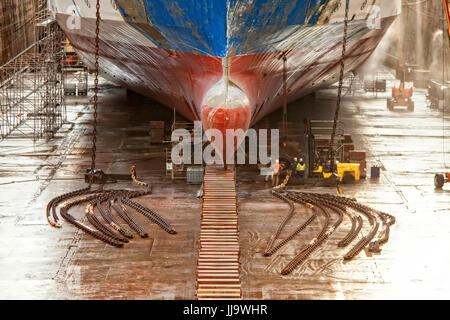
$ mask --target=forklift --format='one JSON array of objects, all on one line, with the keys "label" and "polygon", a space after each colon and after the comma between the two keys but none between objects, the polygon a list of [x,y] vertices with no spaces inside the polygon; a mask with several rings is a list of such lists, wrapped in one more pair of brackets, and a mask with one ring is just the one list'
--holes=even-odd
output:
[{"label": "forklift", "polygon": [[347,146],[351,145],[353,151],[353,142],[350,136],[344,134],[343,125],[339,120],[337,123],[337,138],[334,140],[337,141],[337,146],[333,146],[335,154],[337,152],[339,161],[332,161],[334,168],[331,168],[329,157],[330,145],[330,133],[333,122],[325,120],[308,120],[308,141],[308,176],[314,178],[323,179],[331,184],[340,183],[348,184],[360,180],[361,176],[361,167],[360,163],[354,163],[348,162],[348,158],[345,151]]},{"label": "forklift", "polygon": [[391,111],[392,111],[397,107],[406,107],[408,111],[414,112],[414,102],[412,99],[413,92],[413,88],[405,88],[404,83],[402,80],[401,83],[399,87],[393,87],[392,90],[392,96],[391,98],[387,98],[387,108]]},{"label": "forklift", "polygon": [[402,64],[399,70],[397,70],[397,75],[400,81],[400,84],[397,88],[395,85],[392,89],[392,94],[391,98],[387,98],[387,107],[391,112],[397,107],[406,107],[408,111],[414,111],[415,104],[412,99],[413,93],[413,87],[407,88],[405,86],[406,76],[408,67],[405,64],[401,62]]},{"label": "forklift", "polygon": [[[345,184],[349,184],[360,180],[360,163],[339,163],[339,161],[336,165],[337,172],[334,178],[340,182]],[[322,165],[319,164],[313,171],[313,176],[326,179],[333,179],[333,172],[330,170],[324,169]]]}]

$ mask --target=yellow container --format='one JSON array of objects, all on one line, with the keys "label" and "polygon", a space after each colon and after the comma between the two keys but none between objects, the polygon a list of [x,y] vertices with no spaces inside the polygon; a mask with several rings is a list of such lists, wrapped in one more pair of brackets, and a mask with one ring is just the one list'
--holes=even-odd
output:
[{"label": "yellow container", "polygon": [[319,173],[323,171],[323,168],[320,164],[316,170],[313,170],[314,173]]},{"label": "yellow container", "polygon": [[323,172],[323,176],[324,178],[328,178],[334,173],[330,172]]},{"label": "yellow container", "polygon": [[358,163],[338,163],[337,166],[337,173],[340,179],[340,181],[342,181],[345,174],[349,173],[353,175],[356,181],[360,180],[360,164]]}]

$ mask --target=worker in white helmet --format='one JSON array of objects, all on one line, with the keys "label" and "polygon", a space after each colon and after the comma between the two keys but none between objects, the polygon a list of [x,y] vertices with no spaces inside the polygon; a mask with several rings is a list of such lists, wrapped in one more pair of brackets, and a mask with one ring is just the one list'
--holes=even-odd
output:
[{"label": "worker in white helmet", "polygon": [[296,169],[298,161],[297,157],[295,157],[294,156],[293,161],[291,166],[292,174],[295,175],[296,171]]},{"label": "worker in white helmet", "polygon": [[303,178],[305,177],[306,165],[306,164],[302,158],[299,159],[301,160],[297,163],[296,168],[296,173],[299,177]]}]

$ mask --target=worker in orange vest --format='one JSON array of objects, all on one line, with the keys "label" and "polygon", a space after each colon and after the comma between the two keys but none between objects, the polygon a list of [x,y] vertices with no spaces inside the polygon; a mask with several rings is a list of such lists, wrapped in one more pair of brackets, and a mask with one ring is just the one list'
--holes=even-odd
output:
[{"label": "worker in orange vest", "polygon": [[282,166],[279,164],[279,160],[276,160],[276,161],[271,167],[273,171],[272,178],[272,186],[278,186],[279,182],[279,178]]}]

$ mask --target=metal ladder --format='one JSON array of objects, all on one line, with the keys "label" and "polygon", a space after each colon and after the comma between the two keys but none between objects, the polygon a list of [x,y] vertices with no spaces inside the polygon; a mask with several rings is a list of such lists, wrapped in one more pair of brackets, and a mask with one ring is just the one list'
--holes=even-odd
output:
[{"label": "metal ladder", "polygon": [[236,184],[234,171],[226,171],[222,168],[207,166],[205,170],[203,190],[204,188],[200,237],[200,247],[197,270],[197,297],[199,300],[208,299],[241,299],[241,293],[239,257],[240,251],[239,246]]}]

